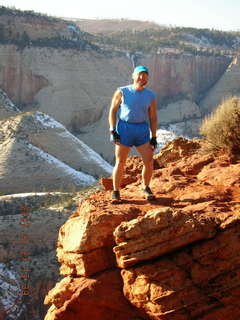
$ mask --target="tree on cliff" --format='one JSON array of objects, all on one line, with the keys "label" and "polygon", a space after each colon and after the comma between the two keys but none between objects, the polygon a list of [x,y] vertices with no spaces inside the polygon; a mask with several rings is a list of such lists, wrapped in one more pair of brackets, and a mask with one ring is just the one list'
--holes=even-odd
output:
[{"label": "tree on cliff", "polygon": [[5,40],[5,31],[4,24],[1,23],[0,26],[0,40],[1,42]]},{"label": "tree on cliff", "polygon": [[29,45],[30,41],[30,38],[26,31],[24,31],[20,37],[20,41],[19,44],[21,47],[25,47],[25,46]]},{"label": "tree on cliff", "polygon": [[209,145],[211,150],[217,150],[224,149],[231,153],[240,153],[240,125],[239,127],[240,119],[240,98],[235,96],[224,100],[210,116],[208,116],[204,119],[200,128],[200,134],[204,136]]}]

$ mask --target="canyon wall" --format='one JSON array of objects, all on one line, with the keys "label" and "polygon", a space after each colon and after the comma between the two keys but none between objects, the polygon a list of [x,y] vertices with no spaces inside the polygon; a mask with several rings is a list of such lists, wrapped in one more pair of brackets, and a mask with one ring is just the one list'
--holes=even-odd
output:
[{"label": "canyon wall", "polygon": [[126,57],[110,57],[96,52],[32,47],[19,50],[13,45],[2,45],[0,48],[0,87],[4,89],[12,101],[24,111],[29,110],[37,109],[50,115],[62,123],[68,128],[74,129],[77,131],[84,125],[94,122],[99,119],[104,108],[109,105],[109,102],[116,87],[129,81],[129,70],[131,70],[131,63]]},{"label": "canyon wall", "polygon": [[[101,53],[89,50],[83,51],[71,49],[41,48],[32,46],[19,49],[14,45],[0,45],[0,88],[4,89],[12,101],[23,111],[41,111],[53,117],[71,131],[78,134],[79,138],[109,161],[113,160],[113,152],[108,135],[108,123],[107,119],[110,102],[116,87],[131,83],[132,62],[127,56],[107,53]],[[149,87],[157,93],[159,109],[159,126],[177,123],[184,128],[188,128],[182,134],[189,136],[197,136],[198,128],[202,116],[208,112],[205,108],[195,104],[209,88],[221,78],[228,66],[231,59],[225,56],[220,57],[181,55],[158,54],[142,57],[138,63],[146,64],[150,70],[150,80]]]},{"label": "canyon wall", "polygon": [[226,71],[219,80],[210,90],[205,98],[201,101],[200,106],[202,110],[208,111],[208,112],[213,110],[225,99],[231,96],[239,96],[240,94],[240,86],[239,82],[240,76],[240,65],[239,56],[238,56],[234,58],[232,62],[229,66]]},{"label": "canyon wall", "polygon": [[197,56],[186,54],[156,54],[154,55],[150,55],[140,60],[140,62],[149,66],[151,76],[150,85],[153,90],[157,93],[157,97],[159,102],[166,105],[171,101],[186,98],[193,101],[198,102],[206,93],[218,80],[225,71],[231,60],[228,56]]},{"label": "canyon wall", "polygon": [[[0,87],[4,89],[15,104],[19,106],[24,110],[31,110],[35,108],[52,116],[72,130],[81,131],[81,127],[95,122],[100,119],[104,109],[108,108],[113,93],[117,86],[128,84],[131,80],[132,62],[125,56],[116,56],[90,51],[79,51],[71,49],[59,49],[30,47],[20,50],[14,45],[0,45]],[[224,56],[220,57],[172,55],[149,55],[138,61],[150,67],[151,79],[149,85],[157,94],[160,107],[174,101],[185,99],[196,101],[219,79],[226,69],[230,62],[230,58]]]},{"label": "canyon wall", "polygon": [[0,47],[0,86],[21,111],[34,111],[38,110],[51,116],[58,121],[106,159],[112,161],[113,147],[109,144],[107,115],[111,99],[116,88],[130,83],[134,60],[136,64],[143,64],[148,66],[150,70],[150,78],[149,87],[156,92],[158,103],[158,127],[162,126],[177,125],[180,129],[180,135],[192,137],[199,135],[198,129],[203,117],[211,111],[222,98],[222,94],[227,95],[240,91],[237,68],[229,67],[232,57],[224,55],[194,55],[187,53],[155,53],[143,54],[139,52],[132,55],[128,52],[121,52],[114,48],[107,52],[103,50],[101,41],[94,43],[93,39],[85,34],[74,22],[36,14],[30,11],[22,12],[1,7],[0,12],[1,21],[0,26],[0,37],[2,41]]}]

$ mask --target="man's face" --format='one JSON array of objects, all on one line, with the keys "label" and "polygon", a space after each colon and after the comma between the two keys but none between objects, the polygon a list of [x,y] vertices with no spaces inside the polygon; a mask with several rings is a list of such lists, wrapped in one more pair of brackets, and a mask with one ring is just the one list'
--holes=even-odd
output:
[{"label": "man's face", "polygon": [[149,79],[148,73],[146,72],[141,72],[139,73],[133,73],[133,80],[134,84],[136,84],[142,87],[144,87],[147,83]]}]

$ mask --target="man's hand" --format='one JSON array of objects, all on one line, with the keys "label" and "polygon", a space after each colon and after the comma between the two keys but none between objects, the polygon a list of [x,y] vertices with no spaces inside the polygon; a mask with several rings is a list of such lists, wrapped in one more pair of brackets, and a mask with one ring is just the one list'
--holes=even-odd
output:
[{"label": "man's hand", "polygon": [[110,137],[110,141],[115,144],[119,144],[120,142],[120,136],[115,129],[110,131],[111,133]]},{"label": "man's hand", "polygon": [[152,137],[150,141],[150,143],[154,150],[155,148],[156,150],[157,144],[157,138],[156,137]]}]

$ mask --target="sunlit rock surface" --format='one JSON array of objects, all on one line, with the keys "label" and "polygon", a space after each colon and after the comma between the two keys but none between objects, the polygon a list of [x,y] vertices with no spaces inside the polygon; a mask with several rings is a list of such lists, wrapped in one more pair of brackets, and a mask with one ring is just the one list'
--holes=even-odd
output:
[{"label": "sunlit rock surface", "polygon": [[[203,154],[200,140],[191,141],[183,140],[177,143],[175,140],[166,147],[167,159],[164,166],[159,166],[155,159],[155,167],[151,186],[156,196],[156,200],[150,203],[145,200],[141,191],[141,161],[136,156],[127,160],[126,176],[131,171],[134,178],[121,190],[122,204],[112,205],[109,200],[111,191],[99,192],[91,195],[77,210],[60,229],[57,252],[61,263],[61,273],[66,277],[50,291],[44,302],[51,305],[45,320],[62,319],[79,319],[96,316],[99,320],[111,319],[122,319],[123,312],[125,319],[191,320],[189,319],[208,320],[231,319],[238,320],[240,315],[238,305],[240,294],[239,273],[240,257],[239,253],[240,221],[240,182],[239,178],[240,161],[223,154],[216,156]],[[109,290],[108,283],[114,283],[113,289],[117,283],[113,279],[120,271],[122,279],[117,285],[117,293]],[[134,307],[134,315],[132,309],[125,310],[120,292],[124,294],[124,299]],[[107,293],[116,304],[110,305],[105,299]],[[122,309],[116,316],[116,307]],[[94,299],[98,299],[93,308]],[[102,306],[108,307],[108,313]],[[99,294],[99,287],[103,292]],[[171,157],[171,151],[175,156]]]}]

